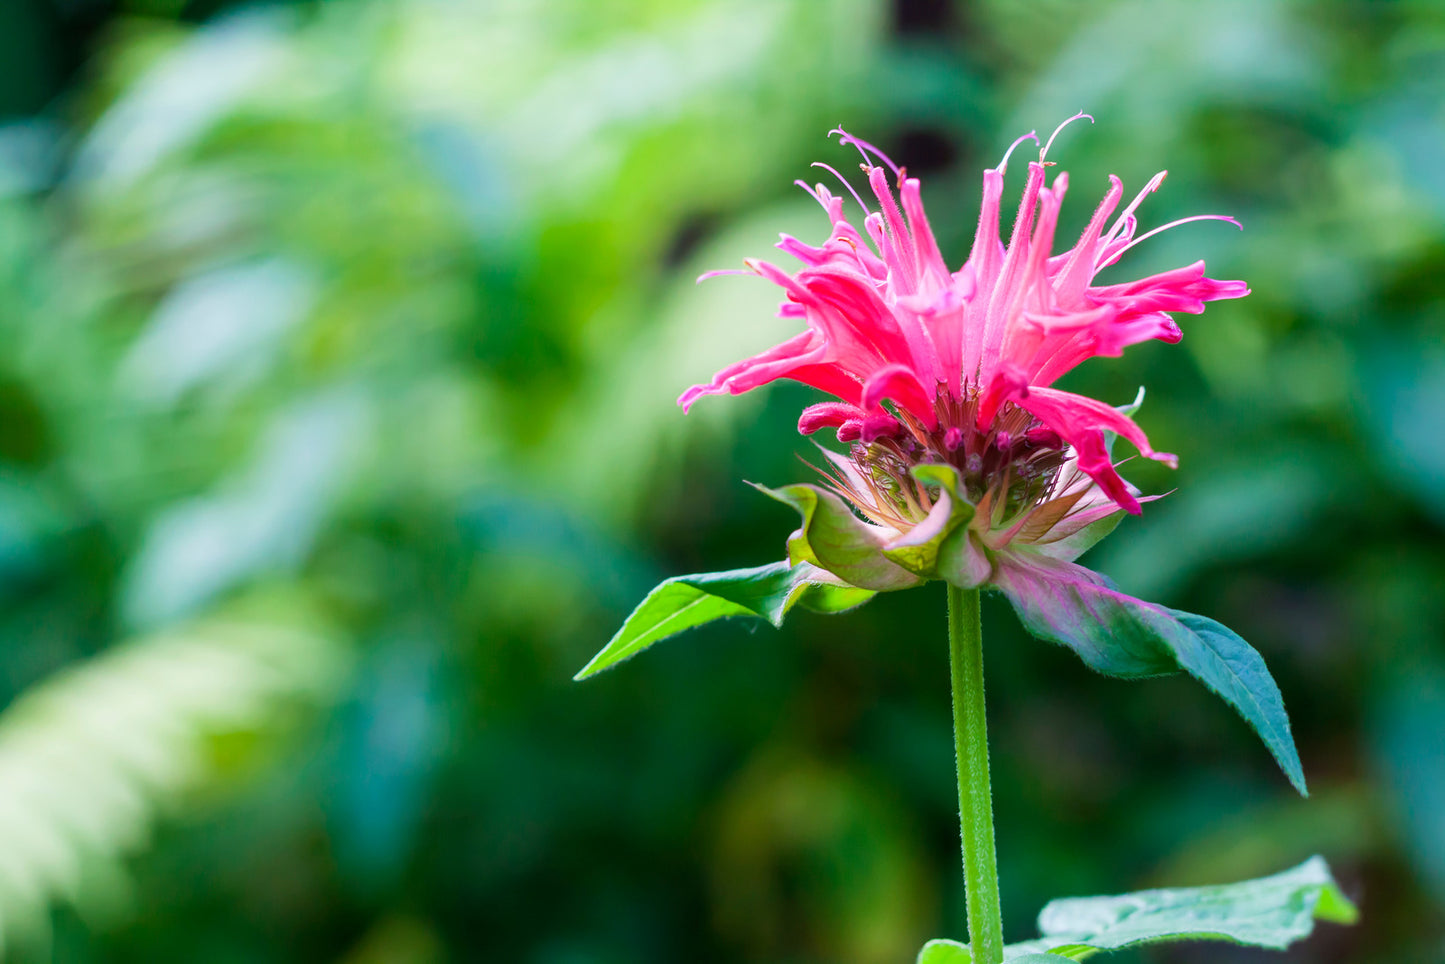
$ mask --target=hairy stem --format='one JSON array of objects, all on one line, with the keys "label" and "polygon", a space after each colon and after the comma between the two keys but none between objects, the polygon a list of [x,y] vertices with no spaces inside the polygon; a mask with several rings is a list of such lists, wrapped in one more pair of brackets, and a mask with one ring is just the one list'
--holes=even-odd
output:
[{"label": "hairy stem", "polygon": [[948,585],[948,606],[951,678],[968,929],[973,964],[1000,964],[1003,960],[1003,943],[988,756],[979,589],[964,590]]}]

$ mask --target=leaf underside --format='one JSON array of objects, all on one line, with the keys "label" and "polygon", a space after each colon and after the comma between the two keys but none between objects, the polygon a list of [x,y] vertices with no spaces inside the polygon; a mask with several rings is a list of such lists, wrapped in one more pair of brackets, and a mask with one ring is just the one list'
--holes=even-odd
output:
[{"label": "leaf underside", "polygon": [[[1149,890],[1125,895],[1061,899],[1050,902],[1039,915],[1040,939],[1007,946],[1004,959],[1011,964],[1038,964],[1061,959],[1080,960],[1097,953],[1157,942],[1211,940],[1281,950],[1312,933],[1316,919],[1346,924],[1355,922],[1359,912],[1339,889],[1322,857],[1315,856],[1294,868],[1269,877],[1225,885]],[[919,954],[916,964],[973,964],[966,944],[943,940],[930,941]]]},{"label": "leaf underside", "polygon": [[1282,697],[1260,654],[1236,633],[1214,620],[1129,597],[1098,575],[1075,565],[1047,560],[1001,566],[998,584],[1032,635],[1072,648],[1089,666],[1102,674],[1132,679],[1185,671],[1231,705],[1258,734],[1294,787],[1305,796],[1307,789]]}]

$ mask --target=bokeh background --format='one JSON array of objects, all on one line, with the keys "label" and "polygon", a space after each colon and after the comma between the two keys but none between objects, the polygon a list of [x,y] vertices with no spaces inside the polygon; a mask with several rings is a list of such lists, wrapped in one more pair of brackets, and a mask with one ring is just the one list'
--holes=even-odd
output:
[{"label": "bokeh background", "polygon": [[1145,226],[1199,211],[1235,214],[1247,225],[1190,224],[1136,249],[1118,280],[1206,257],[1215,277],[1247,279],[1255,294],[1184,321],[1182,345],[1145,344],[1071,374],[1067,386],[1123,403],[1148,386],[1142,425],[1182,466],[1130,465],[1146,491],[1176,489],[1089,557],[1130,592],[1221,619],[1261,649],[1284,691],[1314,796],[1298,799],[1241,720],[1188,679],[1124,683],[1093,676],[1068,652],[1026,638],[997,599],[985,607],[1005,927],[1021,940],[1049,897],[1248,878],[1324,853],[1365,915],[1278,956],[1209,945],[1118,956],[1119,962],[1445,961],[1445,9],[1439,2],[1030,0],[355,0],[238,6],[214,0],[5,0],[0,15],[0,936],[6,961],[614,964],[731,961],[901,964],[929,937],[963,937],[943,612],[938,587],[887,596],[844,618],[798,614],[785,630],[715,625],[583,685],[569,679],[662,577],[777,560],[792,516],[742,484],[803,478],[795,412],[813,396],[795,385],[677,411],[678,391],[792,330],[773,316],[778,292],[754,278],[692,279],[768,249],[780,229],[817,240],[826,221],[791,180],[854,162],[825,132],[841,121],[919,174],[948,259],[961,261],[976,218],[980,174],[1015,136],[1087,108],[1099,123],[1069,128],[1052,153],[1074,178],[1061,236],[1081,228],[1112,171],[1134,189],[1160,168],[1175,172],[1144,209]]}]

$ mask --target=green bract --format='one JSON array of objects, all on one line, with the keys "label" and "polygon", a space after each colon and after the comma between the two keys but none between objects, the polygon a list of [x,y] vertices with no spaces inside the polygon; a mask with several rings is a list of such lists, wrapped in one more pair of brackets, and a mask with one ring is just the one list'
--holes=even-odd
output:
[{"label": "green bract", "polygon": [[907,589],[937,578],[964,589],[985,585],[1002,591],[1032,635],[1071,648],[1091,669],[1108,676],[1137,679],[1185,671],[1230,704],[1261,738],[1295,789],[1307,795],[1306,783],[1281,695],[1260,654],[1238,635],[1216,621],[1127,596],[1105,578],[1071,561],[1113,530],[1121,514],[1113,511],[1077,528],[1061,524],[1049,514],[1029,539],[1000,538],[999,518],[967,500],[956,468],[939,463],[913,466],[912,475],[934,495],[927,516],[904,532],[862,520],[836,492],[809,483],[757,489],[798,511],[802,525],[787,538],[788,562],[730,572],[675,577],[653,590],[604,649],[576,677],[583,679],[675,634],[716,619],[737,616],[765,618],[777,627],[795,602],[815,611],[839,612],[867,601],[875,592]]},{"label": "green bract", "polygon": [[961,492],[957,469],[945,464],[923,464],[912,467],[912,474],[918,481],[937,489],[934,506],[925,518],[904,533],[862,521],[835,492],[805,482],[776,489],[756,486],[761,492],[798,510],[803,524],[787,540],[790,561],[808,561],[827,569],[851,584],[880,591],[908,588],[936,578],[969,589],[988,580],[993,565],[974,528],[977,519],[975,508]]},{"label": "green bract", "polygon": [[809,563],[827,570],[848,584],[876,591],[887,591],[913,587],[924,581],[919,574],[905,567],[886,553],[892,543],[882,533],[880,528],[861,521],[836,494],[810,484],[794,484],[778,489],[758,488],[768,495],[796,509],[802,517],[802,526],[789,537],[787,544],[789,559],[794,564]]}]

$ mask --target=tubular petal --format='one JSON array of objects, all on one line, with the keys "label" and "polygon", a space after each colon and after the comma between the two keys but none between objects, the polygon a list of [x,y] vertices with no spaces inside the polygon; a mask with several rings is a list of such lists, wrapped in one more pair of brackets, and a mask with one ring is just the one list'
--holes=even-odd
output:
[{"label": "tubular petal", "polygon": [[825,402],[812,405],[804,409],[799,418],[798,427],[800,434],[810,435],[823,428],[836,428],[851,420],[862,418],[864,413],[860,409],[845,403],[833,402]]},{"label": "tubular petal", "polygon": [[783,234],[777,247],[802,265],[792,272],[766,261],[747,259],[745,269],[778,285],[786,294],[779,316],[806,323],[806,330],[756,356],[723,369],[707,384],[692,387],[679,400],[686,407],[703,394],[741,393],[783,377],[813,386],[839,399],[810,406],[798,420],[801,433],[836,427],[840,440],[869,442],[888,437],[894,457],[950,460],[976,483],[980,472],[1004,487],[993,502],[1002,513],[1010,485],[1016,495],[1030,483],[1011,471],[1056,471],[1058,462],[1036,460],[1066,444],[1073,452],[1073,472],[1116,505],[1137,513],[1140,503],[1116,472],[1104,443],[1106,431],[1126,436],[1148,457],[1172,463],[1172,457],[1154,452],[1135,422],[1101,402],[1054,390],[1051,383],[1090,357],[1119,355],[1131,344],[1152,339],[1174,342],[1182,336],[1172,314],[1200,312],[1211,301],[1244,296],[1250,289],[1242,282],[1208,278],[1202,261],[1121,284],[1095,285],[1095,274],[1151,236],[1195,220],[1234,220],[1213,214],[1185,217],[1138,235],[1137,210],[1166,177],[1159,172],[1120,210],[1124,186],[1114,177],[1074,246],[1055,254],[1053,248],[1069,179],[1063,172],[1046,185],[1046,159],[1065,127],[1090,115],[1079,113],[1054,130],[1029,169],[1007,245],[999,239],[1004,172],[1014,149],[1038,136],[1033,131],[1012,143],[997,167],[983,172],[979,217],[970,254],[961,268],[950,274],[925,211],[919,179],[908,177],[874,146],[837,128],[841,143],[858,150],[877,209],[870,210],[858,190],[830,164],[816,164],[843,184],[864,213],[861,223],[844,215],[844,195],[803,185],[824,209],[831,227],[826,240],[816,245]]},{"label": "tubular petal", "polygon": [[1029,411],[1054,430],[1076,450],[1078,468],[1094,479],[1111,499],[1131,514],[1140,514],[1140,504],[1117,473],[1105,443],[1104,432],[1111,431],[1129,440],[1146,457],[1177,467],[1177,458],[1171,454],[1154,452],[1144,433],[1134,421],[1113,407],[1094,399],[1049,388],[1036,387],[1014,399],[1019,406]]},{"label": "tubular petal", "polygon": [[921,383],[914,371],[905,365],[895,364],[883,368],[874,373],[865,384],[862,397],[862,408],[867,409],[877,408],[885,398],[892,400],[919,419],[931,430],[937,427],[937,417],[934,407],[934,398]]},{"label": "tubular petal", "polygon": [[1126,233],[1132,233],[1132,228],[1128,226],[1133,220],[1134,213],[1142,203],[1147,196],[1157,190],[1167,175],[1167,170],[1158,172],[1135,197],[1121,214],[1104,239],[1106,244],[1114,240],[1123,229]]},{"label": "tubular petal", "polygon": [[854,198],[865,216],[869,213],[869,209],[856,190],[848,180],[830,165],[822,162],[813,162],[812,166],[821,168],[834,175],[835,178],[840,181]]}]

